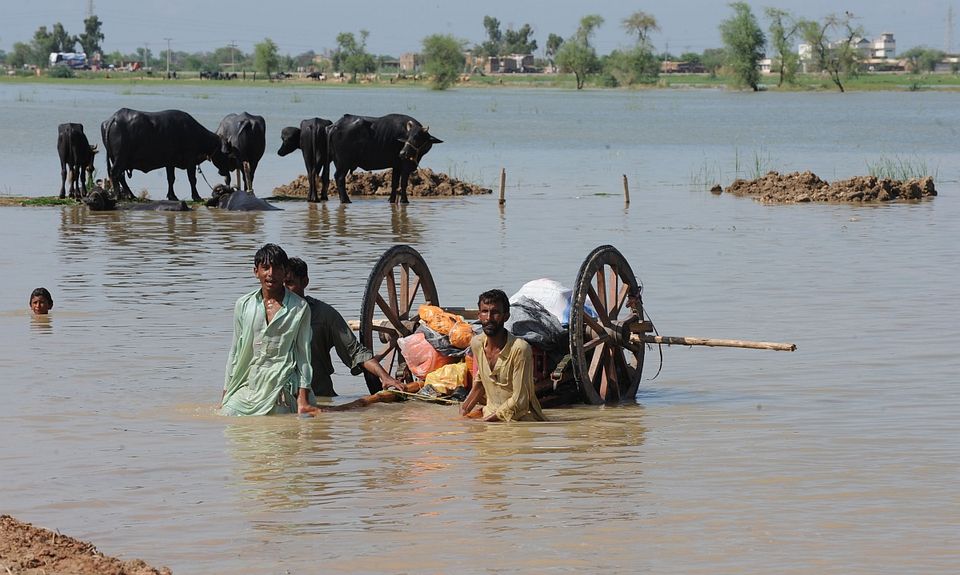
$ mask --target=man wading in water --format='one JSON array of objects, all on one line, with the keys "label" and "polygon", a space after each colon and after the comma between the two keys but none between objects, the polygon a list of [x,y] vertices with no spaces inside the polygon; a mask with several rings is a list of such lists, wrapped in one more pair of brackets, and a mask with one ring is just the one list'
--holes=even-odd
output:
[{"label": "man wading in water", "polygon": [[257,251],[254,260],[254,274],[260,282],[260,288],[238,299],[235,306],[233,342],[228,357],[220,414],[229,415],[263,415],[283,413],[315,414],[319,410],[310,403],[312,373],[310,352],[311,338],[311,321],[310,308],[305,301],[284,286],[288,265],[288,255],[276,244],[266,244]]},{"label": "man wading in water", "polygon": [[[529,344],[513,335],[504,326],[509,317],[509,300],[503,290],[495,289],[480,294],[478,303],[480,323],[484,332],[473,337],[470,347],[477,366],[477,378],[482,385],[477,385],[476,381],[460,409],[461,414],[468,417],[482,417],[484,421],[546,421],[535,392],[532,351]],[[481,394],[486,398],[482,411],[473,409],[481,402]]]}]

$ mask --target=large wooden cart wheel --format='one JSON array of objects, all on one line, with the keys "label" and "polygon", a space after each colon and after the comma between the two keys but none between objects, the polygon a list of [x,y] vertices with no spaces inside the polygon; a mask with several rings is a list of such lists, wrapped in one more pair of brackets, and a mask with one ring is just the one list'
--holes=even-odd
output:
[{"label": "large wooden cart wheel", "polygon": [[604,245],[593,250],[583,263],[578,275],[571,302],[571,312],[569,325],[571,361],[575,378],[585,401],[594,404],[608,404],[635,400],[641,377],[644,355],[644,344],[630,341],[631,326],[643,320],[639,295],[641,288],[629,264],[620,252],[612,246]]},{"label": "large wooden cart wheel", "polygon": [[[414,332],[419,323],[418,309],[421,304],[439,305],[435,283],[423,257],[409,245],[396,245],[385,252],[375,265],[368,279],[362,302],[359,335],[360,342],[374,353],[374,358],[381,363],[387,372],[395,376],[402,361],[397,340]],[[380,391],[382,387],[378,378],[370,373],[363,372],[371,394]]]}]

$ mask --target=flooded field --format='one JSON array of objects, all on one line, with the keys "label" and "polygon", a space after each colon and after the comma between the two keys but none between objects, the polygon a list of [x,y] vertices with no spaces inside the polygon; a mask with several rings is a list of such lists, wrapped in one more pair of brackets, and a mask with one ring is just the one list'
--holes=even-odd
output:
[{"label": "flooded field", "polygon": [[[119,107],[187,110],[212,130],[225,113],[247,110],[267,117],[268,152],[256,177],[260,195],[303,172],[299,157],[277,158],[280,128],[307,117],[400,112],[415,116],[443,141],[423,160],[426,167],[494,188],[502,167],[509,173],[506,206],[492,196],[421,200],[393,208],[382,199],[320,205],[285,203],[279,212],[91,213],[82,207],[0,208],[0,437],[0,512],[92,542],[106,553],[171,567],[175,573],[457,572],[760,573],[955,573],[960,449],[957,397],[960,205],[955,143],[960,117],[953,95],[932,93],[744,94],[707,91],[610,92],[373,90],[46,86],[0,84],[0,193],[39,196],[57,192],[56,124],[80,120],[96,143],[99,123]],[[480,291],[496,286],[512,293],[528,280],[549,276],[571,287],[584,257],[598,244],[615,244],[644,284],[644,302],[661,334],[783,341],[798,344],[797,352],[665,347],[659,377],[644,380],[634,406],[548,410],[546,423],[489,426],[457,418],[456,409],[410,402],[304,420],[288,417],[238,419],[216,416],[235,298],[254,289],[252,253],[266,241],[277,242],[312,266],[309,292],[356,318],[367,277],[379,254],[397,242],[415,246],[429,263],[443,304],[472,305]],[[940,196],[924,202],[875,206],[769,205],[705,191],[705,179],[724,184],[759,169],[810,170],[829,180],[861,175],[882,157],[922,162],[935,177]],[[27,314],[29,291],[41,284],[52,290],[56,308],[43,322]],[[342,403],[364,394],[365,385],[340,367],[334,381]],[[160,199],[166,186],[161,172],[133,175],[130,186]],[[661,357],[655,347],[647,355],[646,378],[657,372]],[[623,206],[621,176],[629,177],[632,203]],[[181,171],[176,193],[190,193]]]}]

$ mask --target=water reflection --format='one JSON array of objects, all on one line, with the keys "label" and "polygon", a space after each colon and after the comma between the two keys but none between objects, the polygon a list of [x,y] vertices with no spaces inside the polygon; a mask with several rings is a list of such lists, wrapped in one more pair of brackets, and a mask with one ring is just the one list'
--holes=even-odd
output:
[{"label": "water reflection", "polygon": [[307,421],[291,416],[258,418],[229,418],[224,431],[228,450],[235,463],[235,476],[244,501],[256,501],[261,507],[250,511],[287,511],[301,508],[315,500],[317,493],[323,493],[329,487],[324,480],[326,476],[319,467],[335,465],[338,459],[320,457],[332,439],[327,422],[319,418]]},{"label": "water reflection", "polygon": [[44,334],[53,332],[53,318],[52,314],[39,315],[31,314],[31,322],[30,324],[31,332]]},{"label": "water reflection", "polygon": [[401,204],[395,204],[391,206],[391,229],[394,243],[408,243],[417,244],[421,241],[422,233],[422,226],[414,219],[408,216],[408,206]]}]

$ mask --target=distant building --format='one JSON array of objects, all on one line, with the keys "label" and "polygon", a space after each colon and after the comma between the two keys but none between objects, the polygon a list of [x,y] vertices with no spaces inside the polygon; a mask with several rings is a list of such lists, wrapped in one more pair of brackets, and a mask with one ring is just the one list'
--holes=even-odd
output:
[{"label": "distant building", "polygon": [[422,58],[420,54],[416,53],[405,53],[400,55],[399,64],[399,68],[402,73],[413,73],[417,71],[422,64]]},{"label": "distant building", "polygon": [[534,58],[532,54],[513,54],[505,56],[493,56],[488,58],[484,66],[485,73],[508,73],[535,72],[540,71],[534,67]]},{"label": "distant building", "polygon": [[878,38],[873,41],[871,53],[871,58],[894,59],[896,52],[896,42],[892,33],[882,33]]},{"label": "distant building", "polygon": [[[870,70],[888,69],[895,64],[896,44],[893,33],[884,32],[873,41],[858,37],[851,40],[851,46],[855,48],[864,64]],[[804,73],[809,71],[809,63],[814,59],[813,48],[810,44],[803,43],[798,46],[798,53]],[[841,41],[829,43],[828,48],[832,50],[842,45]]]},{"label": "distant building", "polygon": [[683,61],[672,61],[666,60],[661,62],[660,67],[660,72],[665,74],[682,73],[705,73],[706,69],[702,64]]}]

